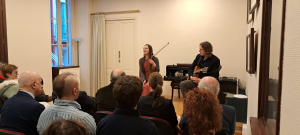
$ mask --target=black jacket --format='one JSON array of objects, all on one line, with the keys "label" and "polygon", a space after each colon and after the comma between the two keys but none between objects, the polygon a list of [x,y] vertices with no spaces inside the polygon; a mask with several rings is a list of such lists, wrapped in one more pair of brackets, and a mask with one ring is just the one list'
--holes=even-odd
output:
[{"label": "black jacket", "polygon": [[153,92],[150,92],[148,95],[144,96],[141,97],[140,101],[137,106],[137,108],[140,112],[142,117],[143,116],[149,116],[163,119],[169,122],[174,129],[176,127],[178,123],[176,113],[171,99],[165,99],[162,104],[158,107],[157,108],[153,108],[152,105],[154,103]]},{"label": "black jacket", "polygon": [[97,111],[109,111],[113,112],[116,107],[117,107],[116,102],[113,98],[113,87],[114,83],[110,83],[109,85],[99,89],[96,94],[95,99],[96,97],[96,107]]},{"label": "black jacket", "polygon": [[204,56],[202,56],[199,54],[198,54],[193,62],[189,68],[188,72],[189,76],[193,76],[194,69],[197,65],[198,66],[201,68],[208,67],[208,69],[207,73],[200,72],[199,76],[198,77],[198,78],[202,78],[206,76],[211,76],[217,79],[218,81],[219,75],[219,71],[216,71],[219,69],[220,65],[220,61],[218,57],[212,54],[212,56],[208,58],[205,60],[204,61]]}]

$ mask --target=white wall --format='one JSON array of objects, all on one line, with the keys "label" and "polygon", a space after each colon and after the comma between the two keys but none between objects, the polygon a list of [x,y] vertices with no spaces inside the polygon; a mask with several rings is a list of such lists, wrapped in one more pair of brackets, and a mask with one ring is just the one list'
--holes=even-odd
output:
[{"label": "white wall", "polygon": [[[142,57],[142,47],[146,44],[152,44],[155,53],[168,42],[171,44],[163,50],[157,56],[160,62],[161,74],[166,76],[166,66],[179,63],[192,63],[198,52],[200,42],[207,41],[211,42],[214,48],[213,53],[220,58],[222,67],[223,67],[220,73],[220,76],[238,77],[241,81],[241,84],[244,88],[246,83],[245,74],[245,56],[246,30],[245,25],[246,15],[246,1],[236,0],[229,0],[225,1],[219,0],[212,0],[208,1],[204,0],[188,0],[184,1],[180,0],[148,1],[132,0],[128,1],[114,0],[94,0],[94,6],[95,12],[105,12],[129,10],[135,10],[139,9],[141,13],[126,14],[118,15],[124,17],[135,17],[137,26],[137,42],[139,49],[138,56]],[[165,82],[163,95],[171,95],[171,91],[170,82]],[[174,96],[178,96],[176,90]],[[136,66],[138,66],[138,59],[136,62]],[[114,16],[112,15],[107,15],[107,17]]]},{"label": "white wall", "polygon": [[280,129],[280,135],[298,135],[300,131],[299,124],[300,126],[300,118],[299,114],[300,108],[300,83],[299,85],[300,79],[300,67],[299,69],[300,61],[300,41],[299,43],[300,35],[300,24],[299,26],[300,20],[300,10],[299,8],[300,4],[300,0],[289,0],[286,4],[286,18],[285,22],[286,24],[285,31],[283,64],[282,92],[281,106]]},{"label": "white wall", "polygon": [[256,73],[254,74],[248,74],[246,71],[246,90],[248,94],[248,100],[247,119],[247,131],[248,135],[252,134],[251,133],[250,121],[250,117],[257,117],[258,109],[258,97],[259,77],[259,73],[260,61],[261,41],[261,35],[262,15],[262,9],[263,1],[260,1],[260,6],[257,8],[256,9],[254,13],[254,21],[253,21],[247,25],[247,35],[251,33],[251,28],[254,28],[255,32],[255,36],[257,41],[257,58],[256,65],[257,63],[256,69]]},{"label": "white wall", "polygon": [[75,17],[74,15],[75,20],[75,24],[76,28],[75,27],[76,34],[72,36],[75,37],[82,37],[82,39],[79,43],[79,56],[80,76],[80,90],[85,91],[86,91],[88,95],[94,96],[96,95],[89,92],[91,92],[90,87],[90,76],[91,46],[91,30],[90,19],[90,15],[93,11],[93,1],[91,0],[76,0],[75,3]]},{"label": "white wall", "polygon": [[7,31],[8,49],[8,59],[10,64],[14,64],[18,66],[19,73],[26,71],[33,71],[39,74],[43,78],[44,82],[44,89],[47,95],[52,93],[52,80],[51,57],[50,32],[50,13],[49,0],[6,0]]}]

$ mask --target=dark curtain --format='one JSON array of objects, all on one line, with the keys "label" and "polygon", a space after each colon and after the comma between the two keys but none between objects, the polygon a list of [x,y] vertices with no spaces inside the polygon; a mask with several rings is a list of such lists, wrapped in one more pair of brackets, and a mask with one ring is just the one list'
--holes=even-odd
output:
[{"label": "dark curtain", "polygon": [[5,4],[5,0],[0,0],[0,61],[2,61],[8,63],[8,56],[7,41],[7,37],[6,20],[6,13]]}]

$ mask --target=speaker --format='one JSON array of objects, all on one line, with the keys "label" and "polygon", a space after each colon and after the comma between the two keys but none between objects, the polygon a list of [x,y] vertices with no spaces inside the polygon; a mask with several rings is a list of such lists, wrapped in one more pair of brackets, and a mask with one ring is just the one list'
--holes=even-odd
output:
[{"label": "speaker", "polygon": [[246,123],[247,121],[247,104],[248,98],[237,98],[232,95],[234,94],[227,94],[226,99],[227,105],[234,107],[236,111],[236,122],[241,122]]}]

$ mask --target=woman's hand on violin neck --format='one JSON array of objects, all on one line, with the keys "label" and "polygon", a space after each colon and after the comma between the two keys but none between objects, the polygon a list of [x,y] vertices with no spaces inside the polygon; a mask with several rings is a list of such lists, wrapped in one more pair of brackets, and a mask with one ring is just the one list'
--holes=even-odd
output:
[{"label": "woman's hand on violin neck", "polygon": [[154,66],[156,66],[155,62],[151,59],[149,59],[148,62]]}]

